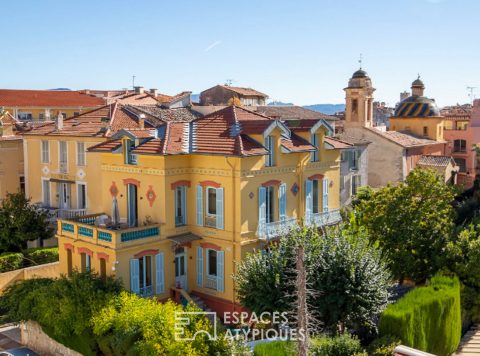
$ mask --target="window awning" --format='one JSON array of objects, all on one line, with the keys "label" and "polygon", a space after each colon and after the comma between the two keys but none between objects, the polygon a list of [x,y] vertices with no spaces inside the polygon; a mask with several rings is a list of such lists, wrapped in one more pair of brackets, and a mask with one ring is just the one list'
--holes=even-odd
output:
[{"label": "window awning", "polygon": [[66,179],[50,178],[50,182],[63,183],[74,184],[75,182],[76,181]]},{"label": "window awning", "polygon": [[199,236],[192,233],[185,233],[181,234],[168,237],[167,239],[171,240],[176,247],[180,246],[189,245],[190,245],[192,241],[200,240],[203,239]]}]

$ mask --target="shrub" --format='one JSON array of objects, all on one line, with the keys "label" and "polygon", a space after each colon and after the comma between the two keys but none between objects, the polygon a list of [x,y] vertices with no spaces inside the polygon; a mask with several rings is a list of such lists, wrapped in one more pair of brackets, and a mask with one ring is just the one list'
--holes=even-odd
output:
[{"label": "shrub", "polygon": [[296,355],[296,347],[294,343],[289,341],[274,341],[265,343],[257,344],[254,349],[254,356],[268,356],[272,355],[281,356],[292,356]]},{"label": "shrub", "polygon": [[23,259],[23,255],[20,253],[5,253],[0,255],[0,272],[6,272],[18,269],[22,267]]},{"label": "shrub", "polygon": [[330,337],[324,336],[317,338],[311,340],[310,352],[314,355],[319,356],[350,356],[362,354],[364,353],[359,340],[346,333],[335,337]]},{"label": "shrub", "polygon": [[431,279],[431,284],[426,287],[419,287],[408,293],[396,303],[389,306],[380,317],[379,330],[381,336],[390,335],[397,337],[401,340],[402,344],[438,355],[448,355],[455,351],[460,341],[461,331],[460,285],[458,279],[441,276],[437,276]]},{"label": "shrub", "polygon": [[[176,340],[175,319],[176,313],[184,311],[183,307],[171,301],[161,304],[152,299],[146,299],[127,292],[123,292],[110,301],[107,306],[94,315],[92,320],[94,326],[93,330],[96,337],[101,339],[101,349],[103,354],[112,355],[221,355],[229,355],[227,342],[218,329],[217,333],[218,337],[216,341],[210,341],[208,336],[204,333],[197,334],[194,340]],[[211,324],[205,316],[190,314],[190,321],[182,338],[191,338],[199,330],[209,331],[213,335]],[[187,305],[187,311],[197,311],[199,310]]]},{"label": "shrub", "polygon": [[386,335],[376,339],[369,345],[368,350],[368,354],[371,356],[393,356],[395,347],[401,344],[400,340],[396,336]]},{"label": "shrub", "polygon": [[58,261],[59,259],[58,247],[53,247],[49,248],[33,248],[25,250],[24,253],[26,265],[37,265],[49,263]]}]

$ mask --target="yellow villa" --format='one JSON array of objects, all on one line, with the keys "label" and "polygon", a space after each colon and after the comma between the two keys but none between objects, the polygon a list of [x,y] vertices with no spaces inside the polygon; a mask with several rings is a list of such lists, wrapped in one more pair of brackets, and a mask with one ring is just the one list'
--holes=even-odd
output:
[{"label": "yellow villa", "polygon": [[20,132],[17,126],[17,120],[7,112],[4,112],[0,114],[0,170],[0,200],[4,198],[7,193],[15,193],[25,189],[25,182],[23,162],[23,147],[22,138],[19,134]]},{"label": "yellow villa", "polygon": [[187,122],[178,120],[166,122],[151,129],[128,129],[117,131],[109,140],[89,147],[88,162],[99,162],[100,171],[85,174],[85,180],[90,187],[95,186],[95,193],[89,195],[95,214],[57,221],[61,272],[68,275],[73,270],[94,270],[103,275],[112,275],[123,280],[126,288],[143,296],[155,296],[160,300],[171,298],[178,300],[187,293],[220,313],[241,308],[236,302],[232,275],[235,271],[235,264],[249,252],[279,238],[299,223],[322,225],[339,223],[340,150],[351,146],[332,138],[333,128],[324,120],[290,120],[287,124],[233,105],[203,117]]}]

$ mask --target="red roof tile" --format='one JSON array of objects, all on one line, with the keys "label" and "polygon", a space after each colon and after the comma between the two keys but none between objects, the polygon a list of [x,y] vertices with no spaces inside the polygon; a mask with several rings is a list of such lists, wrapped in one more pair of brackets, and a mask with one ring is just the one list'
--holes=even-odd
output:
[{"label": "red roof tile", "polygon": [[335,150],[336,149],[345,149],[352,148],[353,146],[352,144],[330,137],[325,137],[325,142],[333,146]]},{"label": "red roof tile", "polygon": [[110,152],[119,148],[122,144],[121,139],[116,139],[118,140],[112,140],[106,141],[96,145],[92,146],[88,149],[88,151],[93,152]]},{"label": "red roof tile", "polygon": [[293,133],[292,132],[290,139],[284,138],[281,139],[281,145],[286,149],[291,152],[301,152],[314,151],[316,148],[306,140]]},{"label": "red roof tile", "polygon": [[48,108],[59,107],[96,107],[104,105],[105,103],[103,99],[76,91],[48,90],[24,90],[0,89],[0,106],[9,107],[44,107]]}]

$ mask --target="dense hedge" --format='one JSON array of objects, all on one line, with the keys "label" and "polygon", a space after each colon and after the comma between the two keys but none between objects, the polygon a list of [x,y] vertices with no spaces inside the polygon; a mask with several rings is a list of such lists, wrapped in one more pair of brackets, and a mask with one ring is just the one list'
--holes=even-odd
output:
[{"label": "dense hedge", "polygon": [[11,253],[5,253],[0,255],[0,273],[11,271],[22,268],[54,262],[59,261],[58,247],[53,247],[49,248],[33,248],[23,251],[23,253],[19,252]]},{"label": "dense hedge", "polygon": [[24,257],[22,253],[5,253],[0,255],[0,273],[6,272],[22,268],[23,261],[23,257]]},{"label": "dense hedge", "polygon": [[437,276],[431,279],[430,285],[426,287],[419,287],[408,293],[396,303],[389,306],[380,317],[379,330],[381,336],[390,335],[397,337],[401,340],[402,344],[438,355],[449,355],[456,350],[460,340],[461,332],[460,284],[457,278],[452,278],[441,276]]},{"label": "dense hedge", "polygon": [[325,336],[317,338],[312,339],[310,349],[309,351],[314,355],[319,356],[343,356],[364,355],[362,346],[357,338],[351,336],[347,333],[334,337],[329,337]]}]

